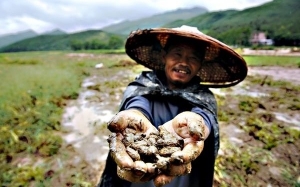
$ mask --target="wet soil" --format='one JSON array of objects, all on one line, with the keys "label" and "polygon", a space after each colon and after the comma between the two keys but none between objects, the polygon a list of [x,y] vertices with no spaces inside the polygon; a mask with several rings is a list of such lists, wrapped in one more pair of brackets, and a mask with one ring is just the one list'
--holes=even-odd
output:
[{"label": "wet soil", "polygon": [[[220,186],[225,183],[228,186],[298,186],[300,183],[300,138],[299,134],[300,128],[300,107],[293,107],[299,104],[300,82],[300,69],[285,68],[279,67],[250,67],[248,76],[245,81],[234,87],[221,90],[214,90],[219,100],[219,112],[223,114],[219,116],[221,143],[221,147],[217,161],[217,165],[222,168],[222,172],[217,170],[217,174],[223,173],[223,177],[216,177],[215,182],[215,186]],[[297,134],[292,141],[287,140],[292,137],[289,131],[292,128]]]},{"label": "wet soil", "polygon": [[300,68],[297,69],[293,68],[285,68],[277,66],[271,66],[267,67],[266,66],[262,67],[249,67],[249,75],[255,75],[268,76],[275,80],[288,81],[298,85],[300,84]]},{"label": "wet soil", "polygon": [[[291,128],[300,131],[300,110],[297,106],[291,107],[295,102],[299,102],[295,88],[295,86],[300,85],[300,68],[296,69],[279,67],[250,67],[248,76],[245,81],[231,88],[221,89],[212,89],[218,99],[219,109],[221,143],[221,147],[217,163],[218,167],[216,173],[215,186],[267,186],[291,186],[296,185],[297,179],[300,175],[300,141],[298,137],[291,143],[283,141],[270,149],[264,149],[265,143],[252,132],[244,128],[249,120],[250,116],[266,123],[263,124],[280,124],[278,129]],[[96,69],[91,72],[91,76],[82,83],[82,91],[79,97],[76,101],[71,101],[65,110],[65,114],[63,118],[64,130],[63,136],[66,146],[72,147],[74,157],[70,159],[75,162],[76,158],[86,163],[84,170],[77,171],[84,173],[93,186],[97,183],[102,172],[108,152],[107,136],[109,132],[106,128],[106,124],[110,119],[118,110],[118,106],[121,100],[122,94],[126,86],[138,73],[133,71],[136,67],[132,66],[128,67],[106,68]],[[254,103],[250,109],[242,110],[239,105],[242,101]],[[293,84],[290,85],[279,86],[275,84],[269,84],[280,81],[286,81]],[[276,134],[276,138],[279,140],[286,138],[285,131],[281,134]]]}]

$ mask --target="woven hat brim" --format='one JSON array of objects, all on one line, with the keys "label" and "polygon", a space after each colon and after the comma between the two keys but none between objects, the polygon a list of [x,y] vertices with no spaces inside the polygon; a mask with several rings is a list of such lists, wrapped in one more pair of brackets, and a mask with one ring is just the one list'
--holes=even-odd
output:
[{"label": "woven hat brim", "polygon": [[244,80],[247,75],[247,66],[245,60],[237,53],[227,45],[207,35],[191,32],[184,32],[166,28],[158,28],[156,29],[152,29],[138,30],[131,33],[127,40],[125,45],[126,53],[134,60],[138,63],[152,70],[164,70],[164,65],[162,62],[162,54],[161,50],[166,44],[169,37],[173,35],[176,36],[180,36],[194,39],[198,42],[206,46],[204,59],[201,63],[201,68],[196,76],[199,76],[201,81],[200,84],[210,87],[219,88],[227,87],[235,85]]}]

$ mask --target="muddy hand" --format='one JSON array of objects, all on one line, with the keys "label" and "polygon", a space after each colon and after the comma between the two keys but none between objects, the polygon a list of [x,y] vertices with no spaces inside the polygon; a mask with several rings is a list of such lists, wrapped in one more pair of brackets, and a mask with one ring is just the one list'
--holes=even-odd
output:
[{"label": "muddy hand", "polygon": [[167,184],[171,182],[175,177],[176,176],[170,176],[165,174],[161,174],[157,176],[153,179],[153,181],[155,186],[158,187],[162,187]]},{"label": "muddy hand", "polygon": [[112,132],[118,132],[123,133],[127,131],[130,132],[134,131],[136,133],[144,133],[148,135],[152,132],[157,132],[157,130],[151,123],[140,111],[133,109],[128,109],[130,110],[125,110],[118,113],[108,122],[108,129]]},{"label": "muddy hand", "polygon": [[135,160],[133,169],[129,169],[119,168],[121,167],[117,166],[117,174],[121,179],[136,183],[145,182],[150,180],[153,179],[156,173],[151,171],[151,170],[153,166],[148,166],[153,164],[148,163],[146,165],[144,162],[140,161],[136,161]]},{"label": "muddy hand", "polygon": [[112,133],[108,138],[110,153],[111,156],[116,163],[117,165],[117,173],[119,177],[125,180],[132,182],[143,182],[148,181],[152,179],[156,173],[156,167],[154,164],[150,163],[146,163],[142,161],[138,160],[134,161],[128,154],[124,145],[120,139],[123,136],[119,133]]},{"label": "muddy hand", "polygon": [[169,183],[177,176],[179,176],[187,174],[191,172],[191,163],[187,163],[189,164],[175,165],[169,165],[168,169],[163,171],[164,172],[156,176],[153,180],[155,186],[157,187],[161,187]]},{"label": "muddy hand", "polygon": [[203,149],[204,143],[204,139],[209,135],[209,130],[205,124],[203,118],[199,115],[195,113],[191,112],[183,112],[178,114],[174,119],[168,122],[163,125],[166,129],[168,131],[174,134],[179,138],[184,138],[184,148],[180,151],[175,152],[171,156],[170,162],[174,164],[186,164],[196,159],[201,153]]},{"label": "muddy hand", "polygon": [[118,168],[117,171],[118,176],[123,179],[132,182],[141,182],[145,180],[151,180],[147,178],[151,178],[153,174],[151,173],[153,169],[151,165],[142,161],[137,161],[139,160],[134,161],[132,157],[128,153],[125,146],[122,141],[126,133],[132,133],[136,134],[141,133],[147,136],[154,132],[159,132],[142,113],[137,110],[130,109],[129,110],[122,111],[117,114],[110,120],[108,124],[108,128],[112,133],[108,139],[110,154],[116,163]]},{"label": "muddy hand", "polygon": [[120,133],[113,133],[111,134],[110,134],[108,139],[110,154],[113,159],[119,167],[129,170],[134,167],[134,163],[133,159],[129,156],[124,145],[121,140],[122,136]]}]

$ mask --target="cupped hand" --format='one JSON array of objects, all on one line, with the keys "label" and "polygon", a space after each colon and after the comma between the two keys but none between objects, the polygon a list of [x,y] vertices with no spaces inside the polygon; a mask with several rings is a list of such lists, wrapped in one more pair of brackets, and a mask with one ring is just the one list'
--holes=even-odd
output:
[{"label": "cupped hand", "polygon": [[110,120],[108,124],[108,128],[112,133],[108,139],[110,151],[110,154],[117,165],[117,173],[119,177],[125,180],[132,182],[141,182],[146,181],[151,179],[155,173],[155,167],[153,164],[144,162],[139,160],[134,161],[131,157],[126,150],[126,146],[122,142],[124,135],[128,133],[132,133],[136,134],[141,133],[145,135],[145,137],[149,136],[152,133],[158,133],[158,131],[144,115],[138,110],[131,109],[129,110],[125,110],[118,113]]},{"label": "cupped hand", "polygon": [[188,164],[173,165],[175,164],[169,164],[166,170],[163,170],[163,172],[155,177],[153,180],[155,186],[157,187],[161,187],[169,183],[177,176],[181,176],[187,174],[191,172],[191,163],[186,163]]},{"label": "cupped hand", "polygon": [[172,154],[171,157],[170,162],[176,164],[185,164],[189,163],[197,158],[201,153],[203,149],[204,145],[204,141],[207,137],[209,133],[209,129],[205,124],[204,119],[199,115],[193,112],[182,112],[166,123],[163,126],[166,130],[170,132],[174,135],[184,140],[184,145],[183,149]]},{"label": "cupped hand", "polygon": [[142,133],[146,133],[144,134],[148,135],[153,132],[159,132],[144,115],[139,111],[135,109],[131,109],[127,110],[121,111],[114,116],[108,123],[108,129],[112,132],[119,133],[123,134],[129,132]]},{"label": "cupped hand", "polygon": [[174,152],[170,157],[169,163],[167,169],[164,170],[163,173],[154,178],[154,182],[155,186],[159,187],[171,182],[174,178],[174,177],[178,176],[185,175],[191,172],[191,162],[197,158],[201,153],[203,149],[204,145],[204,141],[207,137],[209,133],[209,130],[205,124],[203,118],[199,115],[195,113],[191,112],[182,112],[176,116],[171,120],[159,127],[161,130],[163,129],[167,131],[179,139],[184,139],[184,145],[182,150]]}]

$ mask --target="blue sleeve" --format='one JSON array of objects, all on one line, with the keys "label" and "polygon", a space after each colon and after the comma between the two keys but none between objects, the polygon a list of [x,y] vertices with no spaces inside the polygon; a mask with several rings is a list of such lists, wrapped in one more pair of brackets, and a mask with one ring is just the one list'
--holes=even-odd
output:
[{"label": "blue sleeve", "polygon": [[206,126],[208,127],[210,133],[211,130],[212,122],[213,115],[212,117],[211,114],[209,114],[200,108],[198,107],[193,107],[191,111],[200,115],[204,120]]},{"label": "blue sleeve", "polygon": [[142,96],[136,96],[131,98],[125,103],[124,104],[124,108],[125,110],[130,109],[136,109],[140,111],[152,122],[153,122],[153,120],[150,109],[150,105],[149,100]]}]

